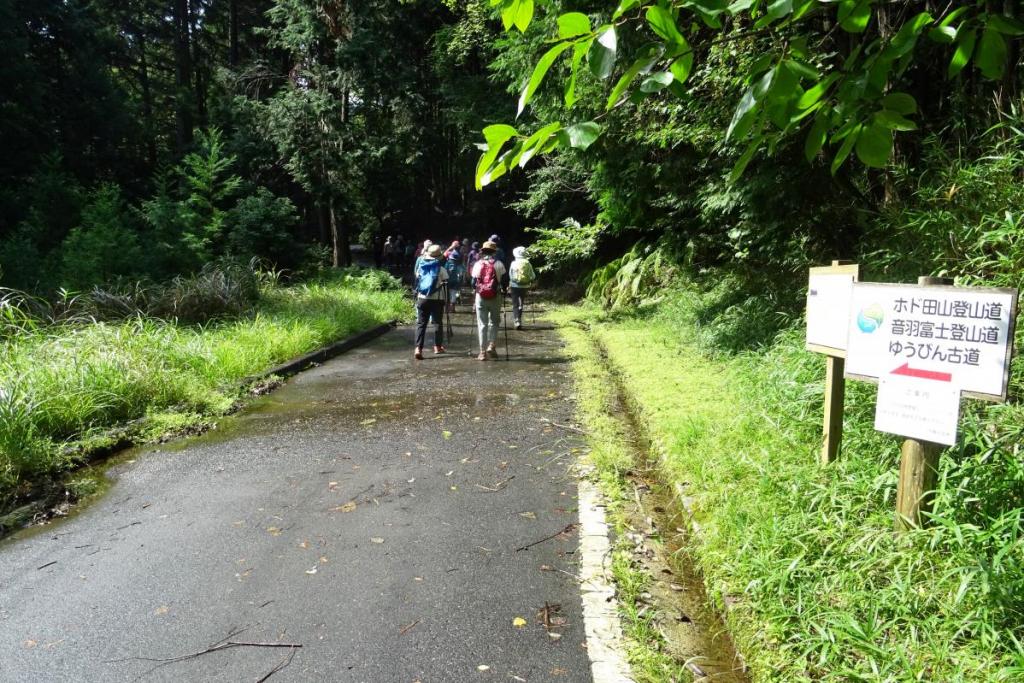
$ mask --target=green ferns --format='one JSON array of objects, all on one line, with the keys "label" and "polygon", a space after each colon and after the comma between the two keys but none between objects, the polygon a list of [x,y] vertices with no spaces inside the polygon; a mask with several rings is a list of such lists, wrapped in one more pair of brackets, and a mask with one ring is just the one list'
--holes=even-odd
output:
[{"label": "green ferns", "polygon": [[663,246],[651,247],[638,243],[626,254],[593,271],[586,280],[587,296],[591,299],[599,302],[605,307],[614,309],[654,303],[660,300],[665,287],[671,283],[679,271]]}]

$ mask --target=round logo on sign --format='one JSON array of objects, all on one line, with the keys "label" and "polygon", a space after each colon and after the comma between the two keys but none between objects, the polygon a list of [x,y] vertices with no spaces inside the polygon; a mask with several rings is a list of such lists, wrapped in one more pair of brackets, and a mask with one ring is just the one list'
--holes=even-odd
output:
[{"label": "round logo on sign", "polygon": [[878,304],[874,304],[863,309],[858,313],[857,320],[858,327],[862,332],[869,333],[875,332],[881,325],[884,319],[883,309]]}]

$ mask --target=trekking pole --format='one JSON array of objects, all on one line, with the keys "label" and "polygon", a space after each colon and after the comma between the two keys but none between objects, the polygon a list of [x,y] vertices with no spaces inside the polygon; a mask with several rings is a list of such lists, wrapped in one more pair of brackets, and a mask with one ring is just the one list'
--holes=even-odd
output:
[{"label": "trekking pole", "polygon": [[448,338],[450,339],[454,336],[450,313],[450,296],[448,283],[447,282],[443,285],[445,302],[444,303],[444,308],[447,322],[448,334]]},{"label": "trekking pole", "polygon": [[448,329],[448,335],[450,339],[454,336],[453,327],[451,320],[451,311],[448,303],[446,301],[446,314]]},{"label": "trekking pole", "polygon": [[507,323],[507,317],[506,312],[504,306],[506,297],[503,293],[502,298],[502,313],[505,341],[506,359],[507,363],[510,359],[508,336]]}]

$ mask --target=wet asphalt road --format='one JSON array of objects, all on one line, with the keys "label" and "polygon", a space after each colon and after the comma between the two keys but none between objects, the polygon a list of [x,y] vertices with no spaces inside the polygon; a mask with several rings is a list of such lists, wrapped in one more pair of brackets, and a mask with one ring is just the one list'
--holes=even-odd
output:
[{"label": "wet asphalt road", "polygon": [[[270,681],[590,681],[576,572],[577,532],[571,530],[523,551],[516,550],[577,523],[575,482],[568,470],[578,446],[570,432],[548,424],[571,421],[569,368],[554,330],[512,332],[512,361],[477,362],[469,315],[461,315],[447,356],[412,361],[412,329],[403,327],[297,378],[203,437],[134,452],[110,471],[117,481],[103,499],[65,521],[0,544],[0,681],[258,681],[294,656]],[[203,650],[235,634],[233,641],[301,644],[302,648],[235,647],[172,663],[132,658],[171,658]],[[539,621],[545,603],[561,607],[549,613],[557,641]]]}]

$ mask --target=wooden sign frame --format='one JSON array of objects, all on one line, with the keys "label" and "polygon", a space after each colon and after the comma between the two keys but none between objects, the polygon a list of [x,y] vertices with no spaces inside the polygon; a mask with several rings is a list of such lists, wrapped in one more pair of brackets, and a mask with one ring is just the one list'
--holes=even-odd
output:
[{"label": "wooden sign frame", "polygon": [[[809,278],[818,275],[852,275],[855,283],[859,281],[860,271],[860,265],[846,261],[834,260],[830,266],[823,266],[811,267],[809,270]],[[823,354],[832,357],[845,359],[846,355],[846,350],[817,344],[813,344],[805,341],[805,349],[809,351]],[[805,308],[805,316],[807,311]]]}]

